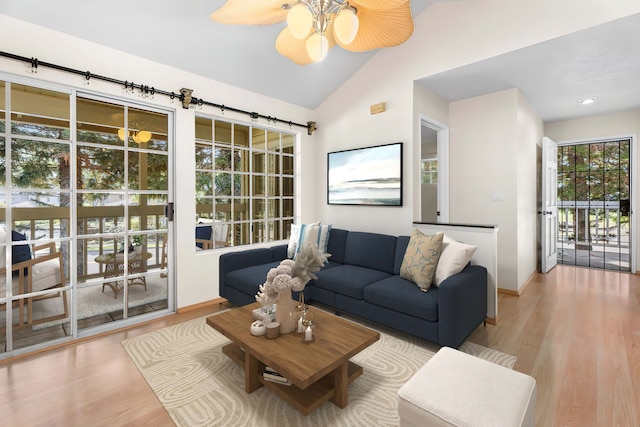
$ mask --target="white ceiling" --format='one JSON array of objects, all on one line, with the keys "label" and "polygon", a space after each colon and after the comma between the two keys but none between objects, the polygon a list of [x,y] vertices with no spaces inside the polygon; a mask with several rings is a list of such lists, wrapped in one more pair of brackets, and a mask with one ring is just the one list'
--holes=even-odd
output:
[{"label": "white ceiling", "polygon": [[[85,0],[0,0],[0,13],[49,28],[235,86],[311,109],[315,108],[377,52],[350,53],[336,46],[321,63],[299,66],[277,53],[274,42],[286,23],[264,26],[226,25],[212,22],[208,16],[224,4],[226,0],[111,0],[97,3]],[[412,10],[415,17],[435,0],[412,0]],[[31,58],[30,52],[9,52]],[[87,68],[99,75],[99,71]],[[115,77],[123,80],[127,77]]]},{"label": "white ceiling", "polygon": [[[628,17],[472,64],[422,79],[418,82],[449,102],[518,87],[544,121],[554,121],[640,108],[640,36],[638,32],[640,25],[640,13]],[[595,103],[587,105],[578,104],[577,100],[594,96],[599,97]]]},{"label": "white ceiling", "polygon": [[[237,26],[212,23],[208,15],[222,5],[225,0],[110,0],[99,5],[85,0],[1,0],[0,13],[40,25],[235,86],[308,108],[313,110],[377,52],[352,53],[335,46],[321,63],[301,67],[278,54],[275,49],[275,39],[285,24],[266,26]],[[543,119],[549,121],[640,108],[640,40],[637,30],[640,26],[639,14],[420,80],[422,84],[446,100],[455,101],[514,87],[519,88]],[[436,0],[411,0],[415,17]],[[588,106],[578,105],[577,99],[598,95],[598,101]],[[32,55],[28,52],[9,52],[28,57]]]}]

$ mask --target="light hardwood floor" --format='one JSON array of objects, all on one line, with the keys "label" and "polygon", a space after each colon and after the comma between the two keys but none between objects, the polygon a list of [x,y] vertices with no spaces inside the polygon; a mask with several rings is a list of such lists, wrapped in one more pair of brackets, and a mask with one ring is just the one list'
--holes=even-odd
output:
[{"label": "light hardwood floor", "polygon": [[[565,266],[559,266],[546,275],[538,275],[520,297],[500,295],[499,302],[500,321],[498,325],[481,326],[469,337],[471,341],[517,356],[516,370],[532,375],[537,381],[536,426],[640,426],[640,276]],[[196,310],[44,352],[0,363],[0,425],[41,426],[172,426],[172,421],[120,344],[122,340],[173,324],[209,314],[230,306],[224,305]]]}]

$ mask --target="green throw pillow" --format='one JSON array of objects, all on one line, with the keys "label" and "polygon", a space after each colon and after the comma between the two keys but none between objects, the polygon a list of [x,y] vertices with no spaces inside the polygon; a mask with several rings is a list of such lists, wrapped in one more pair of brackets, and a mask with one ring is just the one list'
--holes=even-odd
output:
[{"label": "green throw pillow", "polygon": [[434,235],[426,235],[417,229],[414,229],[407,247],[400,270],[400,276],[405,279],[414,282],[424,292],[428,291],[433,279],[441,252],[443,236],[443,232],[439,232]]}]

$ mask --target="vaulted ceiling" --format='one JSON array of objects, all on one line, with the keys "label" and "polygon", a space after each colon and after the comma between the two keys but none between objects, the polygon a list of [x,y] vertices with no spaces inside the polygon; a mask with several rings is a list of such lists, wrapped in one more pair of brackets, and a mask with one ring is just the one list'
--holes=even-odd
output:
[{"label": "vaulted ceiling", "polygon": [[[227,25],[210,22],[209,15],[223,4],[225,0],[193,0],[180,2],[173,0],[110,0],[99,5],[83,0],[69,0],[54,2],[47,0],[3,0],[0,4],[0,13],[94,42],[235,86],[314,110],[377,52],[352,53],[335,46],[323,62],[301,67],[278,54],[275,48],[276,37],[285,24],[262,26]],[[638,14],[572,34],[422,79],[418,81],[447,101],[453,101],[515,87],[520,89],[544,120],[550,121],[595,114],[640,108],[640,44],[637,37],[640,19]],[[412,0],[412,14],[429,13],[428,6],[436,0]],[[577,104],[577,100],[589,96],[598,96],[597,102],[587,106]],[[11,52],[29,57],[30,52]]]}]

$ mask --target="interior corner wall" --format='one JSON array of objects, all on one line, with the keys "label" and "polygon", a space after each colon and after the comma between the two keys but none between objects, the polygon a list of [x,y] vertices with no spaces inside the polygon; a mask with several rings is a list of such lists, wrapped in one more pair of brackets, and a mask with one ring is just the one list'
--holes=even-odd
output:
[{"label": "interior corner wall", "polygon": [[[578,119],[550,122],[545,122],[544,127],[544,135],[559,143],[580,141],[597,140],[606,138],[626,136],[636,136],[636,142],[639,134],[640,136],[640,109],[622,112],[588,117]],[[636,167],[632,172],[635,178],[635,182],[639,182],[640,157],[636,152],[634,156]],[[634,225],[636,230],[640,230],[640,215],[636,214]],[[640,251],[636,251],[636,266],[640,265]],[[640,199],[640,191],[635,193]],[[640,201],[636,200],[636,204]]]},{"label": "interior corner wall", "polygon": [[[3,42],[2,50],[13,54],[61,65],[123,80],[142,82],[147,85],[169,91],[187,87],[193,89],[196,97],[248,111],[256,111],[300,123],[317,120],[310,110],[138,57],[0,14],[0,38]],[[177,309],[220,297],[216,266],[221,250],[196,252],[194,240],[195,198],[195,108],[183,109],[179,102],[172,103],[168,97],[157,95],[152,99],[141,99],[137,93],[124,94],[121,86],[93,79],[87,87],[84,77],[41,67],[32,75],[30,64],[0,57],[0,72],[28,79],[33,85],[53,83],[100,95],[175,111],[175,159],[174,188],[176,212],[175,221],[175,253],[179,254],[170,274],[175,276]],[[308,136],[306,130],[293,129],[299,133],[296,167],[296,194],[299,198],[297,217],[310,218],[315,212],[316,199],[313,190],[316,175],[315,136]],[[223,119],[252,123],[246,115],[227,111],[223,114],[211,107],[203,106],[196,112]],[[289,131],[289,125],[271,125],[260,119],[259,125]]]},{"label": "interior corner wall", "polygon": [[517,254],[518,261],[517,272],[517,290],[519,291],[537,270],[539,230],[538,223],[538,152],[543,136],[543,121],[522,93],[518,91],[517,152]]},{"label": "interior corner wall", "polygon": [[498,225],[498,287],[517,291],[518,281],[518,186],[518,133],[517,129],[518,111],[518,89],[512,89],[451,103],[449,108],[450,140],[450,223]]}]

